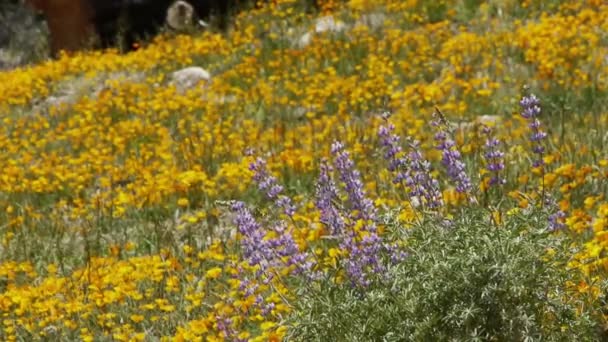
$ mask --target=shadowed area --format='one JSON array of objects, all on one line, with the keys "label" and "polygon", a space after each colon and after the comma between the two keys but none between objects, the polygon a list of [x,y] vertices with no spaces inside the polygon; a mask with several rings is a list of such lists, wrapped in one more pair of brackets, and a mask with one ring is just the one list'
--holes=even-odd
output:
[{"label": "shadowed area", "polygon": [[[131,50],[137,41],[156,35],[166,22],[168,11],[177,2],[173,0],[25,0],[26,5],[42,14],[46,20],[50,33],[51,54],[56,55],[62,50],[75,51],[90,47],[98,46],[104,48],[116,46],[123,50]],[[191,16],[182,18],[184,22],[195,22],[199,19],[207,20],[212,16],[217,18],[216,23],[218,28],[223,30],[227,27],[228,15],[240,3],[235,0],[222,1],[218,0],[196,0],[192,1],[180,1],[182,10],[186,3],[190,11],[179,13],[183,16]]]}]

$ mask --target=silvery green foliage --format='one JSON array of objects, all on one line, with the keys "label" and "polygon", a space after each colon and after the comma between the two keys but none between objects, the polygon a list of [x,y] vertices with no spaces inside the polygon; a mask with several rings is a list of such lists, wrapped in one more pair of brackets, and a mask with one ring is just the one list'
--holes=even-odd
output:
[{"label": "silvery green foliage", "polygon": [[301,290],[295,313],[290,320],[288,340],[311,341],[534,341],[588,341],[601,340],[602,329],[599,324],[600,302],[566,287],[566,281],[578,282],[581,278],[574,270],[567,270],[568,239],[547,229],[547,215],[540,211],[521,212],[504,218],[505,222],[497,226],[490,222],[488,212],[482,209],[466,209],[448,223],[429,220],[407,230],[392,222],[392,231],[398,230],[408,244],[408,256],[398,265],[388,269],[389,283],[376,283],[363,292],[327,281],[313,284]]},{"label": "silvery green foliage", "polygon": [[0,70],[9,69],[35,61],[42,59],[46,54],[47,37],[48,31],[45,24],[35,16],[35,13],[22,4],[15,0],[4,0],[0,2]]}]

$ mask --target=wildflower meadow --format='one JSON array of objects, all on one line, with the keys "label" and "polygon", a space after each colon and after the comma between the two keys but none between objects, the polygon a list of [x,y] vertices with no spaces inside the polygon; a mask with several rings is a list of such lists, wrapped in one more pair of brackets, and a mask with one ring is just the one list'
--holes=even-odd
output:
[{"label": "wildflower meadow", "polygon": [[[321,0],[319,12],[312,12],[302,0],[275,0],[236,14],[228,32],[163,33],[133,52],[91,51],[36,61],[0,74],[0,341],[533,341],[603,341],[608,340],[608,5],[605,1]],[[191,66],[203,68],[209,76],[185,85],[171,75]]]}]

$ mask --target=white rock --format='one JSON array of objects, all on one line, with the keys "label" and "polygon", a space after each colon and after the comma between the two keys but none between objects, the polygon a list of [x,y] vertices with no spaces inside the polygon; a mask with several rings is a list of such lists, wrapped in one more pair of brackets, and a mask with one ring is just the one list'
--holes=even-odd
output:
[{"label": "white rock", "polygon": [[171,29],[179,31],[183,31],[192,26],[194,15],[194,9],[192,5],[186,1],[180,0],[176,0],[167,10],[166,23]]},{"label": "white rock", "polygon": [[375,29],[379,28],[383,26],[386,19],[386,15],[382,13],[369,13],[371,14],[366,14],[362,15],[356,23],[355,26],[357,26],[361,25],[369,27],[371,29]]},{"label": "white rock", "polygon": [[171,75],[172,82],[176,85],[177,88],[183,91],[187,89],[192,88],[202,81],[210,81],[211,77],[210,73],[206,70],[200,67],[192,66],[173,72]]},{"label": "white rock", "polygon": [[337,32],[344,31],[345,27],[344,23],[340,22],[336,22],[332,16],[325,16],[317,19],[315,26],[315,32],[318,33],[329,32],[327,31],[333,32]]},{"label": "white rock", "polygon": [[499,115],[482,115],[478,117],[476,121],[481,124],[497,124],[501,122],[502,121],[502,117]]},{"label": "white rock", "polygon": [[316,20],[315,24],[315,28],[313,32],[307,32],[300,37],[297,41],[296,44],[298,48],[303,48],[309,45],[311,42],[314,34],[320,34],[326,32],[331,32],[335,33],[344,31],[347,28],[345,24],[341,22],[337,22],[332,16],[326,16],[320,18]]},{"label": "white rock", "polygon": [[74,100],[72,95],[70,94],[71,95],[55,96],[49,96],[45,101],[46,106],[51,107],[57,107],[65,104],[69,104],[73,102]]},{"label": "white rock", "polygon": [[306,33],[300,37],[297,44],[299,48],[303,48],[307,46],[311,43],[312,37],[312,33],[308,32]]}]

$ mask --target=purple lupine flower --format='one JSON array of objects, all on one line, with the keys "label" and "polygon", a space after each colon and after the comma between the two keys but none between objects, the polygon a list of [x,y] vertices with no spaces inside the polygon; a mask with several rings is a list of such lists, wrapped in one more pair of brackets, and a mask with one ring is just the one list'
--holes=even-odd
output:
[{"label": "purple lupine flower", "polygon": [[[270,239],[265,239],[264,242],[273,252],[275,256],[267,261],[272,264],[283,264],[283,266],[295,266],[294,274],[304,274],[312,279],[318,276],[312,270],[315,264],[311,261],[308,252],[300,252],[299,248],[291,232],[286,227],[284,222],[281,221],[271,227],[278,237]],[[296,207],[292,204],[292,200],[287,196],[279,194],[283,191],[283,187],[278,184],[276,178],[268,173],[266,160],[257,157],[256,161],[250,164],[250,170],[254,171],[253,179],[257,182],[260,190],[265,192],[268,199],[273,201],[275,206],[283,211],[288,216],[292,218],[296,211]],[[281,258],[287,258],[286,262]]]},{"label": "purple lupine flower", "polygon": [[[394,125],[388,123],[388,125],[380,127],[378,134],[385,151],[384,156],[389,162],[389,170],[395,174],[393,183],[400,183],[404,181],[406,186],[410,189],[409,194],[411,203],[419,205],[421,199],[425,200],[423,204],[432,209],[442,206],[441,195],[438,189],[438,182],[430,177],[430,163],[423,159],[418,147],[417,141],[410,145],[411,151],[407,156],[400,156],[402,149],[399,143],[399,136],[391,133],[394,131]],[[383,116],[383,119],[387,120],[389,116]]]},{"label": "purple lupine flower", "polygon": [[532,119],[537,117],[541,113],[540,102],[538,98],[533,94],[528,95],[530,96],[525,96],[521,99],[520,104],[522,108],[522,112],[521,116],[527,119]]},{"label": "purple lupine flower", "polygon": [[533,93],[528,96],[524,96],[519,103],[522,109],[521,116],[529,121],[528,126],[530,128],[531,132],[529,139],[532,144],[532,150],[537,156],[533,163],[533,167],[539,167],[544,165],[543,157],[545,150],[545,148],[542,142],[548,135],[541,129],[541,123],[538,118],[541,112],[540,101]]},{"label": "purple lupine flower", "polygon": [[321,223],[325,224],[329,228],[331,235],[339,235],[344,234],[346,225],[340,213],[333,203],[338,199],[338,192],[335,184],[330,174],[333,170],[327,161],[323,160],[320,165],[320,173],[316,185],[315,204],[321,215],[320,219]]},{"label": "purple lupine flower", "polygon": [[295,265],[294,274],[304,274],[308,276],[312,279],[319,275],[311,271],[316,264],[311,261],[308,252],[301,252],[292,234],[285,226],[284,222],[277,223],[272,228],[277,237],[271,238],[267,238],[268,231],[261,226],[255,219],[243,202],[235,202],[232,206],[232,211],[236,213],[234,222],[239,232],[242,236],[241,245],[243,249],[243,257],[252,266],[260,266],[256,277],[261,277],[263,282],[268,282],[272,279],[272,274],[266,272],[271,268]]},{"label": "purple lupine flower", "polygon": [[384,247],[385,250],[389,251],[390,255],[391,264],[395,265],[403,261],[408,255],[408,253],[402,250],[398,245],[394,244],[385,244]]},{"label": "purple lupine flower", "polygon": [[248,261],[251,266],[259,265],[262,272],[269,266],[268,264],[273,258],[274,252],[271,247],[271,242],[265,239],[266,232],[253,216],[250,211],[243,202],[238,201],[232,204],[231,210],[236,213],[234,223],[242,237],[241,244],[243,251],[243,257]]},{"label": "purple lupine flower", "polygon": [[427,160],[423,158],[418,141],[414,140],[409,143],[410,150],[409,157],[411,173],[410,171],[410,177],[406,178],[406,184],[411,190],[411,196],[419,199],[421,204],[431,209],[435,209],[441,207],[443,204],[442,194],[439,188],[439,182],[431,176],[431,165]]},{"label": "purple lupine flower", "polygon": [[484,158],[486,161],[486,169],[493,174],[489,182],[489,186],[498,186],[502,185],[506,183],[506,179],[500,175],[500,171],[502,171],[505,167],[503,159],[505,154],[498,148],[500,144],[499,140],[492,135],[492,129],[489,127],[484,125],[482,129],[482,133],[486,135],[486,141],[484,147],[485,151],[484,154]]},{"label": "purple lupine flower", "polygon": [[371,277],[375,275],[380,275],[384,274],[386,269],[379,257],[383,247],[381,239],[377,234],[373,233],[362,238],[358,237],[356,233],[353,231],[345,236],[340,244],[340,248],[348,252],[348,257],[342,261],[352,286],[365,288],[371,284]]},{"label": "purple lupine flower", "polygon": [[457,192],[462,193],[467,193],[471,191],[472,187],[471,181],[465,170],[466,166],[462,160],[460,152],[457,150],[456,145],[451,136],[451,134],[441,127],[441,123],[438,121],[433,121],[432,125],[438,128],[438,132],[435,135],[435,140],[437,144],[436,148],[442,152],[442,164],[445,168],[450,179],[455,183]]},{"label": "purple lupine flower", "polygon": [[384,150],[384,157],[389,163],[388,170],[394,173],[393,183],[398,184],[410,177],[409,170],[409,162],[406,156],[402,156],[402,148],[400,145],[400,140],[399,136],[393,133],[395,128],[393,124],[389,123],[385,126],[380,126],[378,133],[379,138],[381,139],[381,143]]},{"label": "purple lupine flower", "polygon": [[549,214],[548,221],[548,227],[550,231],[560,230],[565,228],[566,226],[564,222],[562,221],[566,218],[566,214],[563,210],[558,210],[550,215]]},{"label": "purple lupine flower", "polygon": [[264,304],[264,303],[261,304],[262,308],[261,312],[262,316],[268,316],[275,308],[275,303],[271,302],[271,303]]},{"label": "purple lupine flower", "polygon": [[331,147],[331,153],[335,155],[334,165],[340,176],[340,180],[344,183],[346,192],[347,192],[352,209],[357,211],[358,213],[355,219],[360,219],[372,222],[368,228],[369,231],[375,231],[375,224],[372,223],[376,218],[376,209],[374,206],[372,201],[366,197],[363,185],[359,171],[354,168],[354,163],[350,158],[350,154],[344,150],[342,143],[335,141]]},{"label": "purple lupine flower", "polygon": [[[332,234],[342,239],[340,243],[340,248],[348,252],[348,257],[342,262],[350,279],[351,283],[357,286],[365,287],[370,284],[368,267],[380,272],[383,268],[377,257],[378,254],[382,248],[381,242],[376,232],[367,232],[370,223],[364,225],[363,229],[368,235],[361,239],[359,238],[354,230],[346,231],[347,225],[345,218],[352,219],[348,213],[342,213],[340,209],[335,206],[339,198],[338,191],[334,182],[331,176],[332,168],[326,161],[322,161],[320,168],[320,174],[317,181],[316,192],[316,205],[321,214],[321,222],[328,226]],[[352,221],[349,226],[352,228]]]},{"label": "purple lupine flower", "polygon": [[221,316],[216,316],[216,327],[219,332],[223,333],[224,337],[228,340],[237,340],[237,333],[236,328],[232,327],[233,321],[231,318],[229,318]]},{"label": "purple lupine flower", "polygon": [[283,191],[283,187],[277,183],[276,177],[270,175],[267,169],[267,164],[265,160],[258,157],[255,162],[250,164],[249,169],[254,172],[253,180],[256,181],[260,190],[265,192],[267,198],[273,201],[277,207],[282,209],[287,216],[291,217],[296,213],[296,208],[289,197],[279,194]]},{"label": "purple lupine flower", "polygon": [[280,222],[274,226],[274,230],[277,234],[278,238],[269,239],[270,243],[279,259],[285,257],[288,259],[284,262],[282,262],[283,266],[290,266],[294,265],[295,267],[294,274],[304,274],[312,279],[318,276],[311,271],[315,264],[311,261],[307,252],[301,252],[298,245],[295,240],[291,231],[287,230],[286,226],[283,226],[284,222]]},{"label": "purple lupine flower", "polygon": [[567,225],[563,222],[567,215],[566,212],[562,211],[559,207],[556,200],[548,193],[543,202],[545,207],[550,213],[548,217],[548,231],[554,231],[564,229]]},{"label": "purple lupine flower", "polygon": [[[244,297],[248,297],[254,295],[260,286],[256,283],[251,281],[247,276],[243,276],[241,279],[237,276],[236,276],[234,277],[239,279],[239,285],[238,289],[242,292]],[[243,271],[239,270],[239,273]]]},{"label": "purple lupine flower", "polygon": [[369,278],[373,274],[382,274],[385,268],[379,257],[383,248],[382,239],[378,236],[376,226],[376,209],[370,199],[366,197],[360,175],[349,155],[340,142],[334,142],[330,150],[335,156],[334,165],[345,188],[350,206],[357,214],[352,218],[351,226],[361,222],[358,233],[354,228],[344,234],[340,247],[348,252],[348,256],[344,261],[345,268],[353,285],[366,288],[371,282]]}]

